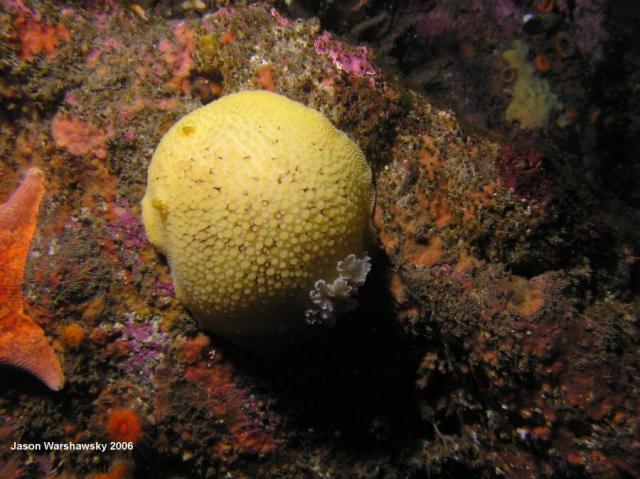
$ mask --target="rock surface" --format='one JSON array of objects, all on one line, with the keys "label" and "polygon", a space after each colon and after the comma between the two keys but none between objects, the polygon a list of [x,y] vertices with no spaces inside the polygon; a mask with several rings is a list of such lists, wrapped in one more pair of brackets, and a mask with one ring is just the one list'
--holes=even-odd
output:
[{"label": "rock surface", "polygon": [[[638,211],[575,178],[554,173],[543,151],[479,137],[461,127],[452,111],[436,109],[421,95],[406,89],[396,76],[377,67],[370,49],[350,45],[322,32],[317,20],[291,20],[266,4],[221,8],[204,15],[197,8],[171,13],[163,6],[109,2],[98,5],[12,0],[0,6],[0,197],[6,197],[30,165],[45,172],[47,191],[25,274],[26,312],[39,321],[61,359],[66,381],[64,389],[56,394],[23,373],[5,370],[0,381],[0,469],[10,477],[383,477],[632,477],[640,474],[638,430],[639,346],[638,321],[640,281]],[[319,340],[275,357],[256,357],[204,334],[175,298],[167,265],[146,240],[139,218],[148,165],[158,140],[179,117],[222,95],[254,87],[275,91],[320,111],[358,143],[372,167],[378,194],[374,217],[380,247],[369,280],[359,294],[360,307]],[[119,438],[135,439],[132,450],[82,451],[11,451],[12,444],[106,444]],[[80,325],[85,334],[65,334],[71,324]]]}]

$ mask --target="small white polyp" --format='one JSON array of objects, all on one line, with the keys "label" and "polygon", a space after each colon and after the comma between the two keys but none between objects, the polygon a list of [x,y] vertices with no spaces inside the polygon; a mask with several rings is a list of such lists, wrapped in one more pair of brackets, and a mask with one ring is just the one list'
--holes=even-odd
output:
[{"label": "small white polyp", "polygon": [[339,316],[357,307],[357,302],[353,297],[364,283],[371,268],[371,258],[365,254],[363,258],[358,258],[355,254],[351,254],[337,263],[336,268],[338,276],[331,284],[322,279],[315,282],[314,287],[309,293],[311,307],[305,311],[305,319],[308,324],[325,324],[329,326],[334,326]]}]

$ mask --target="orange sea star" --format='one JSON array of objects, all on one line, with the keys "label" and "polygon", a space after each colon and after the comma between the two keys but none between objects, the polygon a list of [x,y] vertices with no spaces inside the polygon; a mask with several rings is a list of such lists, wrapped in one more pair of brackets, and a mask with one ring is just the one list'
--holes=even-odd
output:
[{"label": "orange sea star", "polygon": [[47,340],[41,327],[24,313],[21,287],[30,243],[36,228],[37,215],[44,192],[43,175],[42,171],[36,168],[30,168],[20,186],[0,208],[0,365],[7,365],[25,370],[41,380],[51,389],[58,390],[63,387],[64,379],[61,367],[57,357]]}]

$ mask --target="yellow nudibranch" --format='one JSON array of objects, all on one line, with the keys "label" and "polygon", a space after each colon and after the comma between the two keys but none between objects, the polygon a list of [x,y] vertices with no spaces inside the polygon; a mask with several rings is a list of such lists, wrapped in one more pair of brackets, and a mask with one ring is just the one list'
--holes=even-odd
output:
[{"label": "yellow nudibranch", "polygon": [[364,251],[371,232],[371,215],[374,196],[371,171],[361,150],[346,134],[336,128],[320,113],[286,97],[263,91],[247,91],[226,96],[183,117],[163,137],[155,152],[148,170],[147,190],[142,202],[144,225],[149,239],[168,259],[177,296],[206,329],[239,345],[257,349],[273,349],[304,338],[314,329],[314,323],[333,324],[340,313],[354,306],[353,296],[364,282],[370,268],[370,260]]}]

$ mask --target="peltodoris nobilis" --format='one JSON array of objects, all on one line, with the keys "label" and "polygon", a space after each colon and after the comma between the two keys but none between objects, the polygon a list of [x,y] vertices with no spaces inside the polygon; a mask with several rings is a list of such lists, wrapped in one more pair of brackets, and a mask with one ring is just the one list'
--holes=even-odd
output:
[{"label": "peltodoris nobilis", "polygon": [[142,202],[144,224],[149,239],[168,259],[177,296],[207,329],[238,344],[260,349],[268,349],[300,339],[317,322],[332,324],[338,314],[353,305],[352,296],[364,282],[370,267],[365,251],[374,196],[371,171],[359,147],[320,113],[288,98],[264,91],[251,91],[228,95],[183,117],[165,134],[155,152],[149,167],[146,194]]}]

